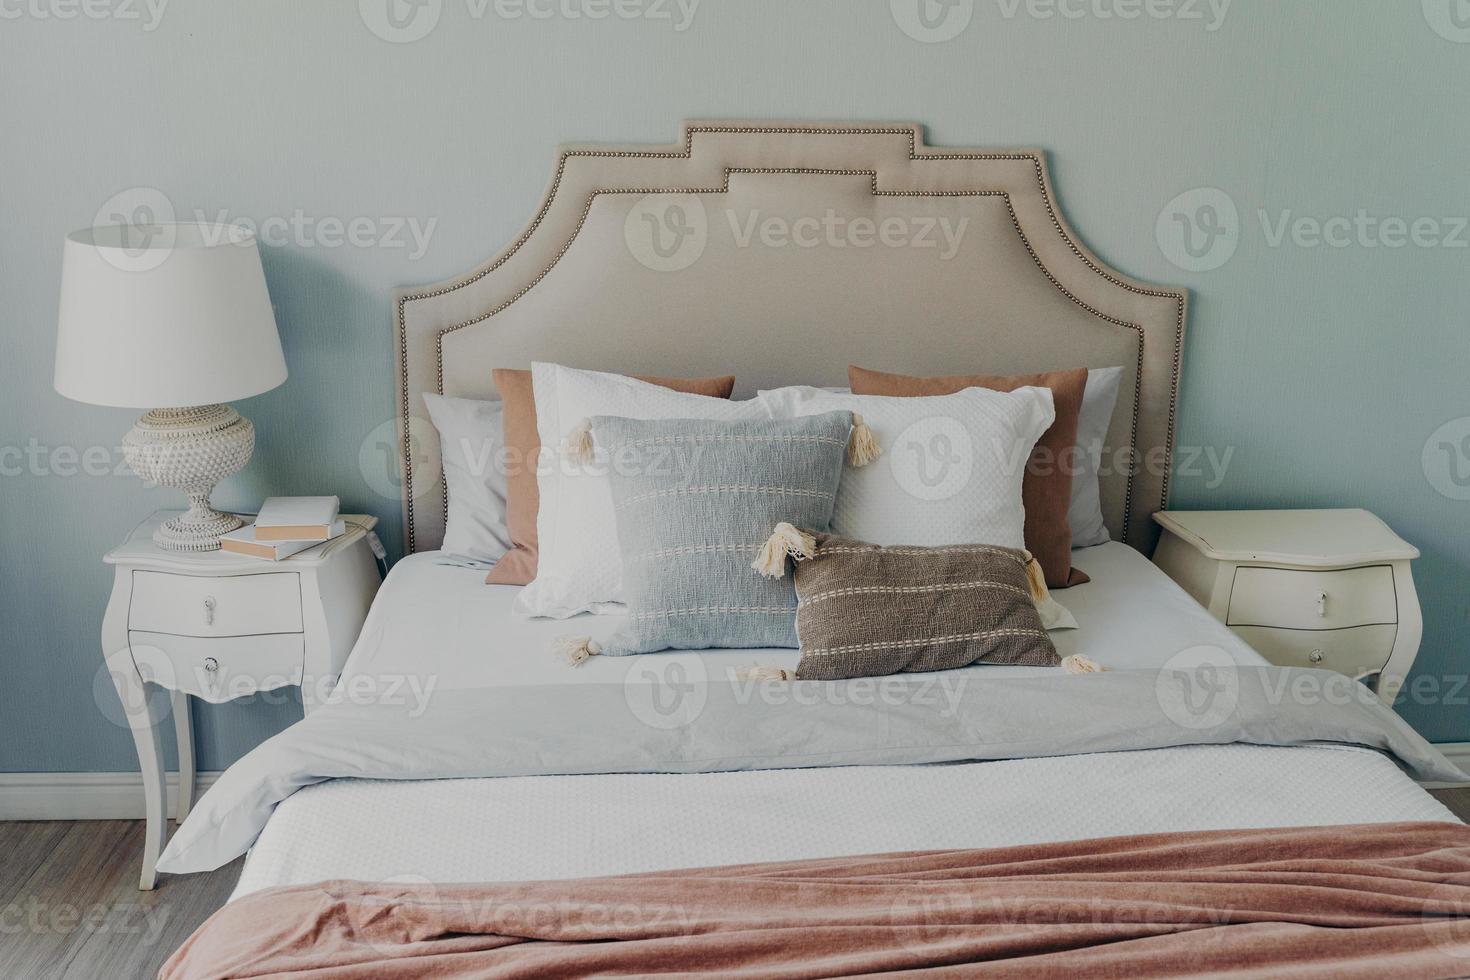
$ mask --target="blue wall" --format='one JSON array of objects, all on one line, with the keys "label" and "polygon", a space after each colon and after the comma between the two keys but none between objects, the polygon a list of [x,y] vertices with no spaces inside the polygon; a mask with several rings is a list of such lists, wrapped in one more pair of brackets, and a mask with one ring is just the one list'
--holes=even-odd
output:
[{"label": "blue wall", "polygon": [[[220,489],[216,502],[244,509],[271,493],[339,493],[348,509],[377,513],[390,546],[400,537],[398,507],[359,468],[360,447],[392,414],[391,289],[460,273],[511,240],[537,205],[560,141],[672,141],[686,116],[923,121],[936,144],[1045,146],[1071,222],[1104,258],[1133,275],[1194,290],[1179,442],[1233,452],[1223,480],[1182,476],[1173,501],[1183,507],[1367,505],[1425,551],[1416,568],[1428,620],[1419,672],[1434,679],[1463,674],[1470,614],[1470,503],[1448,472],[1423,466],[1425,444],[1442,424],[1470,416],[1470,250],[1456,220],[1470,214],[1470,136],[1463,101],[1470,84],[1470,46],[1447,18],[1453,0],[1242,0],[1144,6],[1175,16],[1101,17],[1092,11],[1131,11],[1128,0],[1060,0],[1078,18],[1032,16],[1055,7],[1021,0],[973,0],[970,24],[951,40],[927,44],[904,33],[886,0],[703,0],[683,31],[678,3],[648,0],[622,8],[672,17],[505,18],[493,0],[440,0],[438,25],[414,43],[385,42],[366,25],[386,3],[173,0],[162,7],[116,3],[102,19],[22,16],[0,20],[0,337],[0,557],[0,770],[131,770],[137,763],[99,668],[98,628],[111,580],[98,558],[148,512],[175,500],[128,475],[73,474],[69,448],[114,447],[133,413],[70,403],[50,389],[61,240],[67,231],[91,224],[114,196],[155,188],[179,217],[302,218],[264,257],[292,376],[283,388],[238,405],[258,425],[259,449],[249,470]],[[294,702],[195,709],[202,768],[219,768],[300,714]],[[1240,220],[1192,273],[1170,263],[1155,234],[1161,213],[1167,240],[1175,211],[1202,220],[1199,195],[1165,207],[1196,187],[1225,191]],[[1280,217],[1353,218],[1360,212],[1436,229],[1399,248],[1393,224],[1337,246],[1273,238]],[[1414,704],[1403,712],[1436,740],[1470,739],[1470,710],[1460,704]],[[393,223],[408,217],[433,228],[423,254]],[[353,218],[366,218],[358,244],[332,244]],[[570,10],[599,10],[597,0],[560,0]],[[1453,460],[1470,473],[1470,441]]]}]

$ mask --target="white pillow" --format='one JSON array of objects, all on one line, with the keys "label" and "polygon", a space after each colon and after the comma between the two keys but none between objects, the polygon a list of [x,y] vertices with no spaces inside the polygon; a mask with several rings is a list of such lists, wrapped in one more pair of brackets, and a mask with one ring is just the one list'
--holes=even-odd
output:
[{"label": "white pillow", "polygon": [[1101,511],[1099,475],[1104,444],[1118,397],[1123,370],[1122,366],[1089,370],[1079,418],[1077,470],[1073,473],[1069,519],[1073,548],[1086,547],[1105,543],[1111,539]]},{"label": "white pillow", "polygon": [[[568,435],[590,417],[602,415],[645,420],[687,418],[721,420],[769,419],[765,405],[758,400],[736,401],[679,392],[627,377],[533,362],[532,377],[538,429],[542,450],[537,466],[539,508],[537,516],[538,566],[536,578],[515,599],[515,609],[525,615],[564,618],[586,611],[602,611],[606,603],[623,601],[622,568],[611,493],[605,471],[607,457],[598,450],[593,464],[584,466],[562,450]],[[678,465],[677,446],[667,462]]]},{"label": "white pillow", "polygon": [[1025,387],[1006,393],[975,387],[945,396],[901,397],[837,394],[808,386],[759,392],[774,417],[804,416],[844,410],[858,412],[872,431],[884,454],[872,465],[844,470],[834,509],[832,529],[837,534],[875,544],[932,546],[980,543],[1024,549],[1022,487],[1026,464],[1037,440],[1055,420],[1051,391],[1047,388]]},{"label": "white pillow", "polygon": [[512,547],[506,521],[507,477],[505,470],[501,403],[425,393],[424,398],[431,420],[438,431],[448,499],[448,511],[442,551],[477,562],[494,563]]}]

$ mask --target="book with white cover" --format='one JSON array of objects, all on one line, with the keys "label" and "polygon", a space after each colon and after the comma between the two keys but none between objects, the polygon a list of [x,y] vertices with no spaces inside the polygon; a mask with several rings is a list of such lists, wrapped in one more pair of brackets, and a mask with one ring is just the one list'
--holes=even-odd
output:
[{"label": "book with white cover", "polygon": [[279,496],[267,498],[255,520],[256,541],[290,541],[301,540],[322,541],[334,536],[331,532],[339,514],[340,502],[337,496]]},{"label": "book with white cover", "polygon": [[335,520],[331,526],[328,538],[320,540],[305,539],[287,540],[260,540],[255,524],[221,535],[221,550],[232,553],[274,561],[278,561],[321,544],[346,532],[345,521]]}]

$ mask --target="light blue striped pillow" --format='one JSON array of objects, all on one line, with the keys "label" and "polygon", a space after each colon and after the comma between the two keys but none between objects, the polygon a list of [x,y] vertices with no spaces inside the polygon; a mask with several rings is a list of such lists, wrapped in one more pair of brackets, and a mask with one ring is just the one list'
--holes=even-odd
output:
[{"label": "light blue striped pillow", "polygon": [[645,421],[608,417],[591,419],[597,447],[606,450],[629,613],[628,624],[600,648],[603,655],[626,655],[672,649],[798,647],[795,631],[796,596],[790,577],[771,580],[754,571],[751,562],[778,522],[824,532],[829,526],[851,426],[851,412],[836,412],[796,419],[728,422],[684,419]]}]

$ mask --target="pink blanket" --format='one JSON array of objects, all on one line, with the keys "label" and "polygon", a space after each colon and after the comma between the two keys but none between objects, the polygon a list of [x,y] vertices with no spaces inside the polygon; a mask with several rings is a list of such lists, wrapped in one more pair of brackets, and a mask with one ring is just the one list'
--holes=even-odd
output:
[{"label": "pink blanket", "polygon": [[715,868],[570,881],[437,885],[339,881],[259,891],[219,910],[187,940],[160,972],[163,978],[267,977],[362,978],[565,977],[650,974],[824,977],[909,971],[1029,978],[1231,976],[1451,978],[1470,975],[1470,826],[1447,823],[1398,824],[1165,834],[981,850],[924,852]]}]

